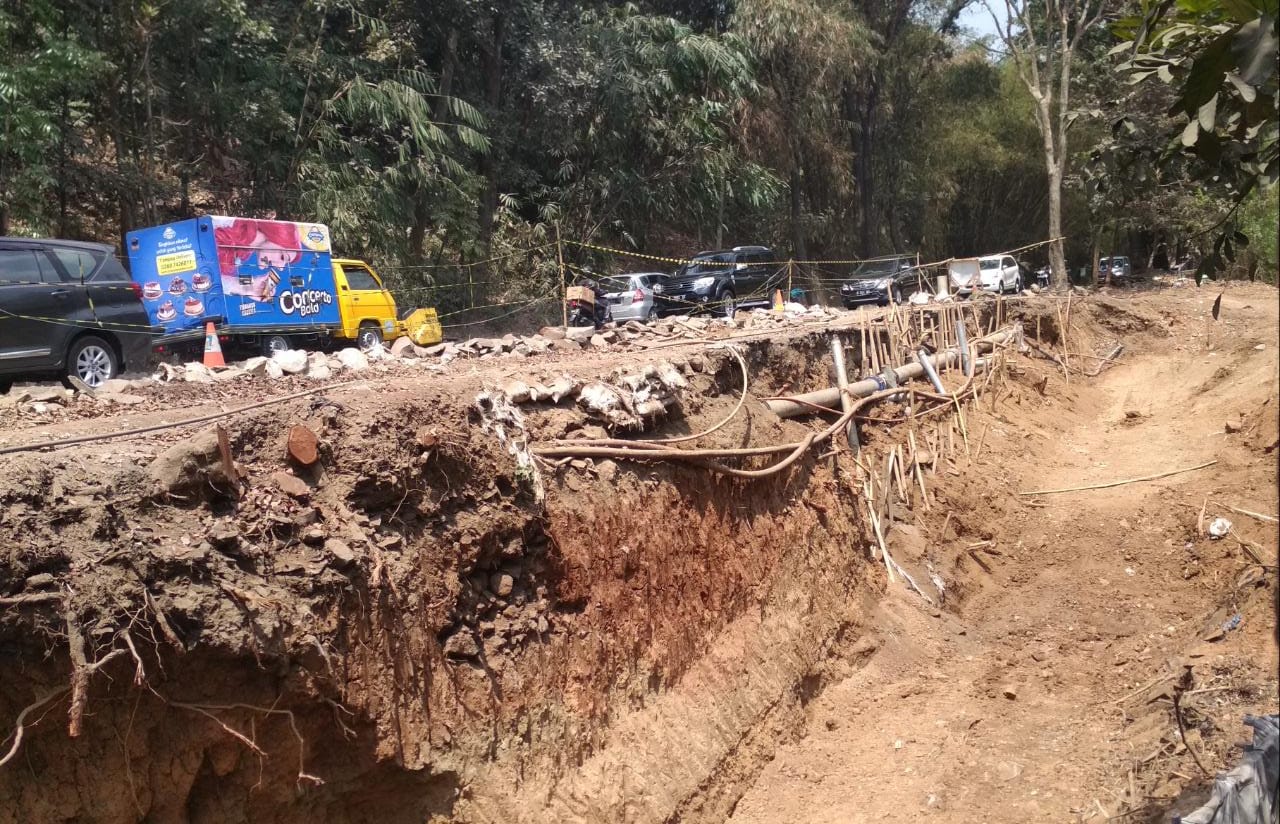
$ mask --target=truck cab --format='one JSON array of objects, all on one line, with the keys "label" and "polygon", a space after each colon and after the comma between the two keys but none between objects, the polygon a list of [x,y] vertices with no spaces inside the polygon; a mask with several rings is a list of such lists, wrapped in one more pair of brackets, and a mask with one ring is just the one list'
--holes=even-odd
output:
[{"label": "truck cab", "polygon": [[368,263],[354,259],[335,259],[332,262],[341,320],[341,329],[334,336],[353,341],[362,349],[399,337],[403,332],[398,320],[395,300],[380,278]]}]

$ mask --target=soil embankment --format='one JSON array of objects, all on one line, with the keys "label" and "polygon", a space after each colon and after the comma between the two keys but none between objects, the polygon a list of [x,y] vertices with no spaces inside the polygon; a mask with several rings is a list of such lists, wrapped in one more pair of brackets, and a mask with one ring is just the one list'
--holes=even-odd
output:
[{"label": "soil embankment", "polygon": [[[1065,365],[1015,352],[955,422],[864,423],[860,459],[835,442],[765,480],[728,478],[691,463],[530,459],[526,444],[606,435],[599,410],[565,400],[512,406],[476,397],[529,376],[639,388],[623,408],[661,396],[646,366],[684,386],[667,399],[659,436],[694,434],[723,421],[739,404],[740,365],[726,352],[695,343],[658,352],[457,366],[442,376],[369,379],[225,421],[225,450],[207,425],[59,451],[8,456],[0,490],[0,640],[9,663],[0,674],[0,716],[23,734],[0,749],[0,821],[64,821],[908,821],[935,810],[964,821],[1072,820],[1095,808],[1168,809],[1204,789],[1169,735],[1168,703],[1139,689],[1181,655],[1199,679],[1190,706],[1199,755],[1223,767],[1241,709],[1273,710],[1275,527],[1221,507],[1275,514],[1276,293],[1248,286],[1228,290],[1217,325],[1207,318],[1209,295],[1178,291],[1075,301],[1069,335],[1060,308],[1037,300],[1009,307],[1036,346],[1068,355]],[[803,330],[741,343],[752,382],[741,411],[696,445],[724,449],[804,440],[820,423],[776,418],[758,398],[828,385],[826,334]],[[861,484],[911,432],[921,455],[881,502],[887,547],[921,591],[886,581]],[[1018,493],[1128,478],[1211,462],[1213,466],[1154,482],[1040,497]],[[1233,536],[1210,542],[1199,519],[1205,513],[1232,518]],[[130,427],[190,413],[151,408]],[[1096,378],[1086,377],[1119,342],[1127,349]],[[305,459],[299,425],[316,436],[317,460]],[[126,428],[105,415],[91,426]]]}]

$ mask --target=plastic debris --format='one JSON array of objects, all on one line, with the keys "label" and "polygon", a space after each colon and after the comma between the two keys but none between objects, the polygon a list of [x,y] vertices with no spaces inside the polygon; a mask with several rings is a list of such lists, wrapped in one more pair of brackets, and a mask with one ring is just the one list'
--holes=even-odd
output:
[{"label": "plastic debris", "polygon": [[1209,536],[1213,539],[1220,539],[1225,537],[1230,533],[1232,526],[1232,522],[1222,517],[1216,517],[1211,523],[1208,528]]},{"label": "plastic debris", "polygon": [[1277,789],[1280,784],[1280,715],[1259,717],[1244,715],[1244,723],[1254,729],[1252,744],[1245,748],[1241,763],[1231,770],[1216,776],[1210,800],[1203,807],[1185,816],[1173,818],[1174,824],[1271,824],[1275,821],[1278,806]]}]

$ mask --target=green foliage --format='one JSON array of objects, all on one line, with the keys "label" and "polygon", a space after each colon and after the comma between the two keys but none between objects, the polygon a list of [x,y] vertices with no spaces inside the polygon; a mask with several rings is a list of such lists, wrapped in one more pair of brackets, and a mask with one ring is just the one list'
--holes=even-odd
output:
[{"label": "green foliage", "polygon": [[[1277,46],[1280,42],[1280,26],[1275,0],[1183,0],[1175,3],[1142,1],[1138,15],[1118,20],[1112,28],[1122,41],[1112,52],[1127,56],[1119,68],[1134,84],[1160,82],[1175,89],[1170,114],[1179,118],[1177,133],[1167,135],[1158,154],[1150,144],[1146,149],[1154,164],[1167,168],[1179,164],[1185,156],[1194,156],[1196,162],[1185,167],[1188,177],[1211,187],[1238,206],[1259,186],[1275,186],[1280,171],[1280,86],[1277,82]],[[1224,218],[1200,267],[1200,277],[1224,270],[1251,238]],[[1128,122],[1121,120],[1117,127],[1129,130]]]}]

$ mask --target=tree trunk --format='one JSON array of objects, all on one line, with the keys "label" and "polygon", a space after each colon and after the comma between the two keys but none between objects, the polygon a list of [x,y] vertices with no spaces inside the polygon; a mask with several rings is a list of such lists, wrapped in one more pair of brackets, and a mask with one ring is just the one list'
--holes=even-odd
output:
[{"label": "tree trunk", "polygon": [[[507,30],[505,19],[501,14],[495,12],[492,29],[492,41],[483,50],[483,58],[487,109],[486,113],[492,122],[496,120],[501,101],[503,80],[503,52]],[[497,149],[496,142],[491,143],[490,151],[480,156],[479,173],[486,180],[479,207],[479,239],[484,252],[488,257],[495,215],[498,204],[498,191],[494,156]]]},{"label": "tree trunk", "polygon": [[803,225],[801,179],[798,152],[793,152],[793,166],[790,181],[790,215],[793,239],[794,258],[801,260],[808,260]]},{"label": "tree trunk", "polygon": [[875,247],[878,236],[874,205],[875,201],[875,186],[872,173],[874,144],[874,121],[875,95],[873,91],[860,114],[860,130],[856,162],[857,172],[857,186],[859,190],[861,214],[861,253],[867,257],[875,256],[878,252]]}]

